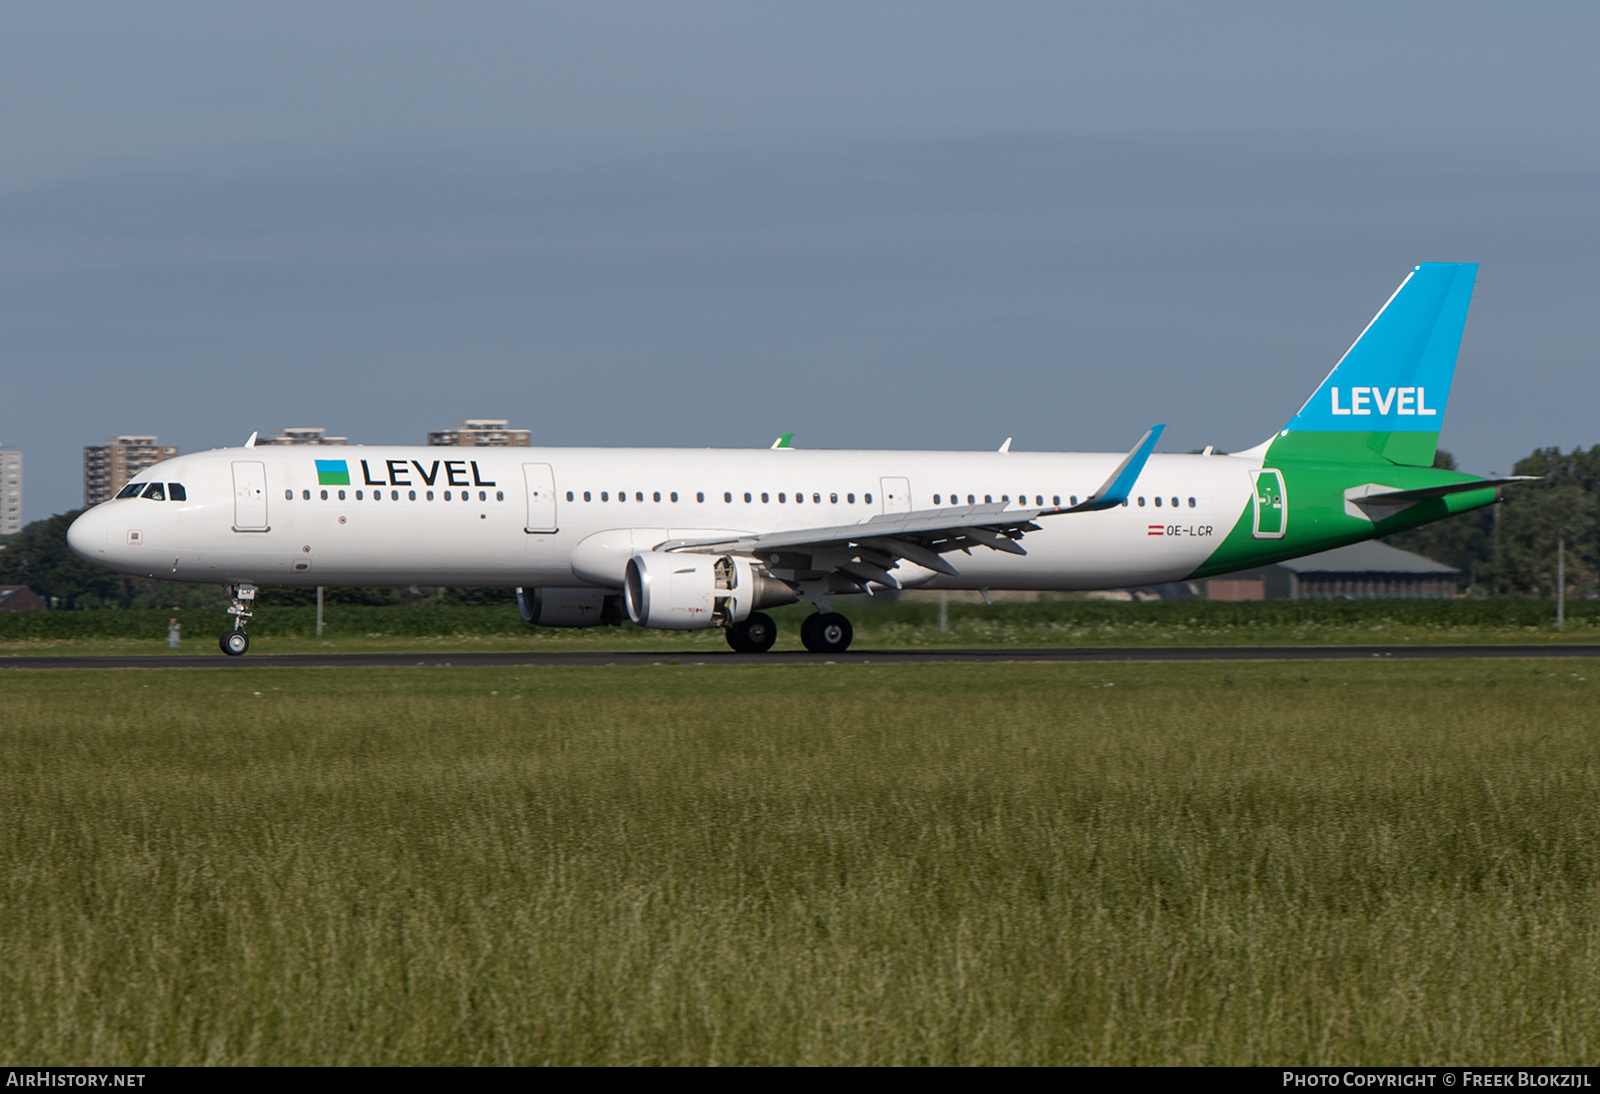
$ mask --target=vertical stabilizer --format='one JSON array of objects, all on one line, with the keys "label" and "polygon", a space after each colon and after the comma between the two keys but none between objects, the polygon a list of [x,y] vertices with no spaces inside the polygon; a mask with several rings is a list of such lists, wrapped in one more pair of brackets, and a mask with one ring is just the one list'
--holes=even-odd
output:
[{"label": "vertical stabilizer", "polygon": [[1272,458],[1384,460],[1410,466],[1430,466],[1435,453],[1477,270],[1476,263],[1427,263],[1417,266],[1294,417],[1271,443]]}]

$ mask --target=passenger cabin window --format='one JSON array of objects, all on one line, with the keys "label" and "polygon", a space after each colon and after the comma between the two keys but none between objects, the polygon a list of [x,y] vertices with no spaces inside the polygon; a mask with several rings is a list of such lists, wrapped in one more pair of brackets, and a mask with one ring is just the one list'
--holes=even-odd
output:
[{"label": "passenger cabin window", "polygon": [[780,492],[778,495],[778,502],[781,504],[786,502],[786,493]]},{"label": "passenger cabin window", "polygon": [[1188,497],[1188,507],[1192,508],[1196,508],[1196,498],[1192,497]]},{"label": "passenger cabin window", "polygon": [[658,491],[652,493],[653,502],[659,503],[661,500],[661,493]]},{"label": "passenger cabin window", "polygon": [[289,489],[285,489],[285,500],[292,500],[293,496],[293,491]]},{"label": "passenger cabin window", "polygon": [[743,496],[745,503],[751,503],[753,499],[751,492],[745,492]]},{"label": "passenger cabin window", "polygon": [[678,496],[677,492],[671,492],[669,496],[671,502],[676,503],[678,500]]},{"label": "passenger cabin window", "polygon": [[1171,500],[1172,507],[1179,507],[1180,502],[1178,497],[1173,497]]},{"label": "passenger cabin window", "polygon": [[846,495],[848,504],[855,504],[855,496],[853,493],[849,493]]},{"label": "passenger cabin window", "polygon": [[310,500],[311,495],[309,490],[302,490],[302,496],[303,500]]},{"label": "passenger cabin window", "polygon": [[575,500],[574,496],[574,492],[570,491],[566,491],[566,501],[571,502]]},{"label": "passenger cabin window", "polygon": [[864,502],[867,504],[871,504],[873,499],[871,493],[865,493],[864,496]]},{"label": "passenger cabin window", "polygon": [[697,492],[696,495],[697,502],[703,503],[705,499],[703,492]]},{"label": "passenger cabin window", "polygon": [[363,491],[359,489],[355,491],[355,500],[363,500]]},{"label": "passenger cabin window", "polygon": [[125,485],[116,496],[118,499],[138,497],[146,485],[143,481]]},{"label": "passenger cabin window", "polygon": [[725,492],[724,496],[726,503],[731,503],[733,499],[731,492]]},{"label": "passenger cabin window", "polygon": [[321,500],[329,500],[329,495],[328,490],[324,489],[320,491],[320,496]]},{"label": "passenger cabin window", "polygon": [[1138,502],[1138,506],[1143,508],[1146,504],[1146,499],[1143,495],[1137,498]]},{"label": "passenger cabin window", "polygon": [[187,501],[185,486],[179,483],[168,483],[168,494],[169,500],[178,501]]},{"label": "passenger cabin window", "polygon": [[941,495],[935,494],[933,497],[933,504],[936,506],[940,505],[940,501]]},{"label": "passenger cabin window", "polygon": [[145,489],[142,496],[150,500],[161,501],[166,500],[164,484],[160,482],[152,482]]},{"label": "passenger cabin window", "polygon": [[1154,498],[1154,503],[1156,507],[1161,507],[1163,504],[1162,497],[1158,496]]}]

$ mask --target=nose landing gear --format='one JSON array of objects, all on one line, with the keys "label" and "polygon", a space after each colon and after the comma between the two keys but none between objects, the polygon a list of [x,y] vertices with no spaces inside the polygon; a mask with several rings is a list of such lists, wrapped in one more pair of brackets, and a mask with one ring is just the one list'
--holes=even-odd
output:
[{"label": "nose landing gear", "polygon": [[227,611],[235,617],[233,629],[223,633],[218,642],[224,654],[235,657],[244,655],[249,647],[249,639],[244,627],[252,614],[251,608],[257,591],[253,584],[241,583],[236,586],[225,586],[229,592],[231,603]]}]

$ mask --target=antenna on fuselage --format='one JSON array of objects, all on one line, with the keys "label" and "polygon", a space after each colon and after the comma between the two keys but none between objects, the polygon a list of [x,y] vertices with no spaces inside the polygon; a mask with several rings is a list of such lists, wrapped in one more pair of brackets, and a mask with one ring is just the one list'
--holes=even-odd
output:
[{"label": "antenna on fuselage", "polygon": [[253,431],[245,443],[244,447],[248,449],[254,449],[258,435],[258,431]]}]

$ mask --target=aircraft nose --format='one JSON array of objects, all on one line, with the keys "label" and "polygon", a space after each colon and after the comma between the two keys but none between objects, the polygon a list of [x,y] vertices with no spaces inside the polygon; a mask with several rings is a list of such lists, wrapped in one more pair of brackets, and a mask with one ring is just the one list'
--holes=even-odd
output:
[{"label": "aircraft nose", "polygon": [[108,524],[105,515],[96,509],[83,514],[70,525],[67,534],[68,546],[84,560],[98,562],[104,559],[107,544]]}]

